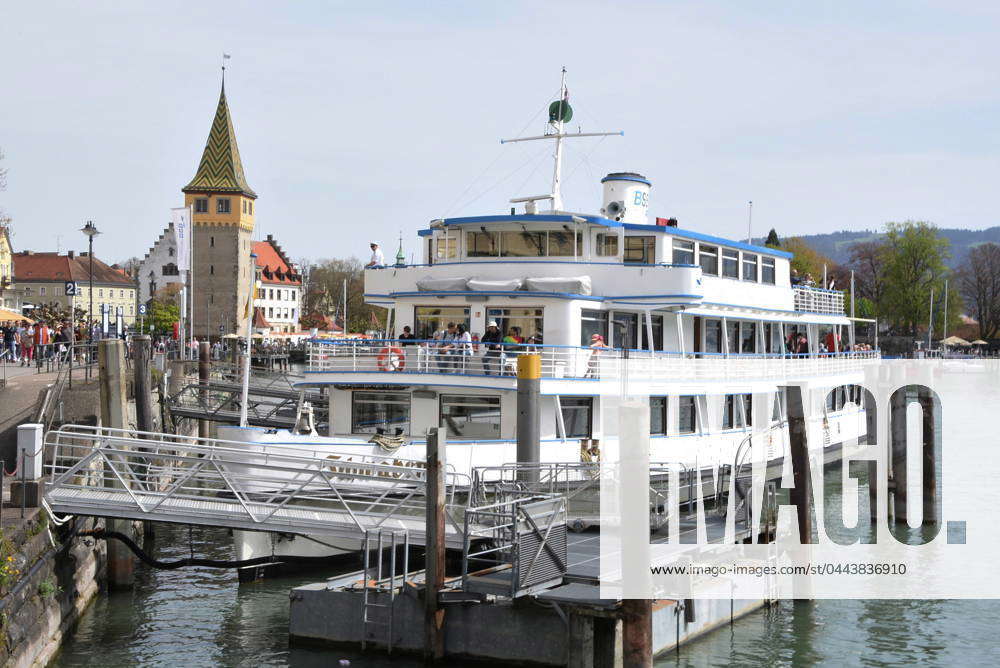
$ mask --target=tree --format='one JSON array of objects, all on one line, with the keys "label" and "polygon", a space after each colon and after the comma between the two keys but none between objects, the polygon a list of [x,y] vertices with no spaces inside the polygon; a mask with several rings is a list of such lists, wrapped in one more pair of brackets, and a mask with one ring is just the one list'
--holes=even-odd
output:
[{"label": "tree", "polygon": [[[892,222],[886,224],[884,255],[880,259],[884,264],[884,286],[879,311],[898,330],[914,336],[928,321],[932,290],[938,305],[943,298],[945,281],[951,275],[946,263],[949,256],[949,241],[938,234],[935,225],[924,221],[906,221],[902,223]],[[962,302],[957,290],[951,289],[948,296],[950,313],[956,318],[962,307]],[[943,308],[935,307],[935,320],[943,319]],[[944,322],[934,325],[937,331],[942,331]]]},{"label": "tree", "polygon": [[379,322],[384,323],[384,309],[364,302],[364,270],[360,261],[356,257],[345,259],[334,259],[322,260],[314,264],[308,265],[305,272],[302,307],[302,313],[331,316],[337,324],[343,325],[343,292],[346,279],[347,295],[348,326],[345,331],[362,332],[373,329],[373,315]]},{"label": "tree", "polygon": [[781,247],[780,241],[775,229],[771,228],[765,241],[765,246],[772,248],[778,249],[782,248]]},{"label": "tree", "polygon": [[153,327],[155,332],[162,334],[166,334],[172,332],[174,323],[180,322],[180,309],[174,302],[155,298],[150,301],[149,306],[148,320]]},{"label": "tree", "polygon": [[886,276],[888,246],[883,238],[877,240],[854,243],[849,248],[849,256],[848,267],[855,272],[855,289],[858,297],[869,299],[877,311],[883,304]]},{"label": "tree", "polygon": [[987,243],[971,249],[963,266],[958,273],[959,291],[969,304],[979,324],[979,336],[983,339],[995,338],[1000,330],[1000,245],[993,243]]},{"label": "tree", "polygon": [[80,307],[75,307],[72,319],[71,317],[68,306],[55,301],[37,304],[31,313],[31,318],[38,322],[43,322],[51,324],[69,322],[79,323],[86,320],[86,310]]},{"label": "tree", "polygon": [[[0,165],[0,192],[6,191],[7,183],[7,176],[8,170]],[[9,224],[11,220],[2,207],[0,207],[0,224]],[[2,162],[5,156],[2,150],[0,150],[0,162]]]},{"label": "tree", "polygon": [[788,237],[783,241],[783,250],[792,253],[793,257],[790,263],[791,269],[803,279],[810,275],[818,284],[822,281],[824,265],[829,270],[835,266],[834,262],[814,249],[801,237]]}]

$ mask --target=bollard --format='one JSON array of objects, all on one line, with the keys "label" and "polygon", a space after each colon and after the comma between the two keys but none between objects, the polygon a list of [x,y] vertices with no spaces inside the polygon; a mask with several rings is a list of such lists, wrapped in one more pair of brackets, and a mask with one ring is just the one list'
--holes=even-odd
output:
[{"label": "bollard", "polygon": [[20,505],[22,517],[26,508],[35,508],[41,505],[41,479],[43,472],[43,424],[29,423],[17,426],[17,461],[19,469],[19,479],[11,483],[11,502],[15,505]]},{"label": "bollard", "polygon": [[[540,460],[540,422],[539,417],[541,358],[539,354],[520,354],[517,359],[517,445],[516,452],[518,464],[538,464]],[[528,482],[538,482],[538,472],[536,468],[519,474],[519,479]]]}]

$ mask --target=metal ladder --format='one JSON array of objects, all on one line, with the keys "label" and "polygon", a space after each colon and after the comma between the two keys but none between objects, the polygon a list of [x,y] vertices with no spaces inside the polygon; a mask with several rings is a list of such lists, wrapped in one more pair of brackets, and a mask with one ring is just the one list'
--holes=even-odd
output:
[{"label": "metal ladder", "polygon": [[[408,532],[404,529],[390,529],[381,527],[367,530],[364,537],[363,550],[363,563],[362,638],[361,642],[362,650],[366,649],[369,638],[377,638],[379,628],[384,633],[383,640],[389,654],[392,652],[393,642],[394,602],[397,594],[397,587],[401,590],[408,572],[409,542]],[[373,599],[376,594],[388,594],[388,603],[374,603]],[[397,550],[402,545],[402,572],[397,572]],[[390,552],[389,557],[388,571],[384,572],[384,552],[387,548]]]}]

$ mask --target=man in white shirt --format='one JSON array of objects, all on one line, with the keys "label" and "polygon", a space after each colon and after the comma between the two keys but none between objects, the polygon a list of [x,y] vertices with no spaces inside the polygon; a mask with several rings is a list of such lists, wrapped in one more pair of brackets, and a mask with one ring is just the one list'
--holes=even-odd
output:
[{"label": "man in white shirt", "polygon": [[377,241],[372,241],[370,245],[372,252],[371,260],[366,266],[366,268],[376,268],[384,266],[384,256]]}]

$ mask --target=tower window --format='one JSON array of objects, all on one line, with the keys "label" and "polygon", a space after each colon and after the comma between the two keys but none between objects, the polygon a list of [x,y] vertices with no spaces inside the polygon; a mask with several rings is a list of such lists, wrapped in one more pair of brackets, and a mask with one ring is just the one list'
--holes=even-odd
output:
[{"label": "tower window", "polygon": [[195,213],[208,213],[208,198],[196,198],[194,204]]},{"label": "tower window", "polygon": [[215,247],[215,240],[214,236],[210,236],[210,247]]},{"label": "tower window", "polygon": [[231,204],[229,198],[218,198],[217,201],[217,213],[223,214],[227,214],[231,212]]},{"label": "tower window", "polygon": [[214,265],[210,265],[210,274],[213,275],[214,275]]}]

